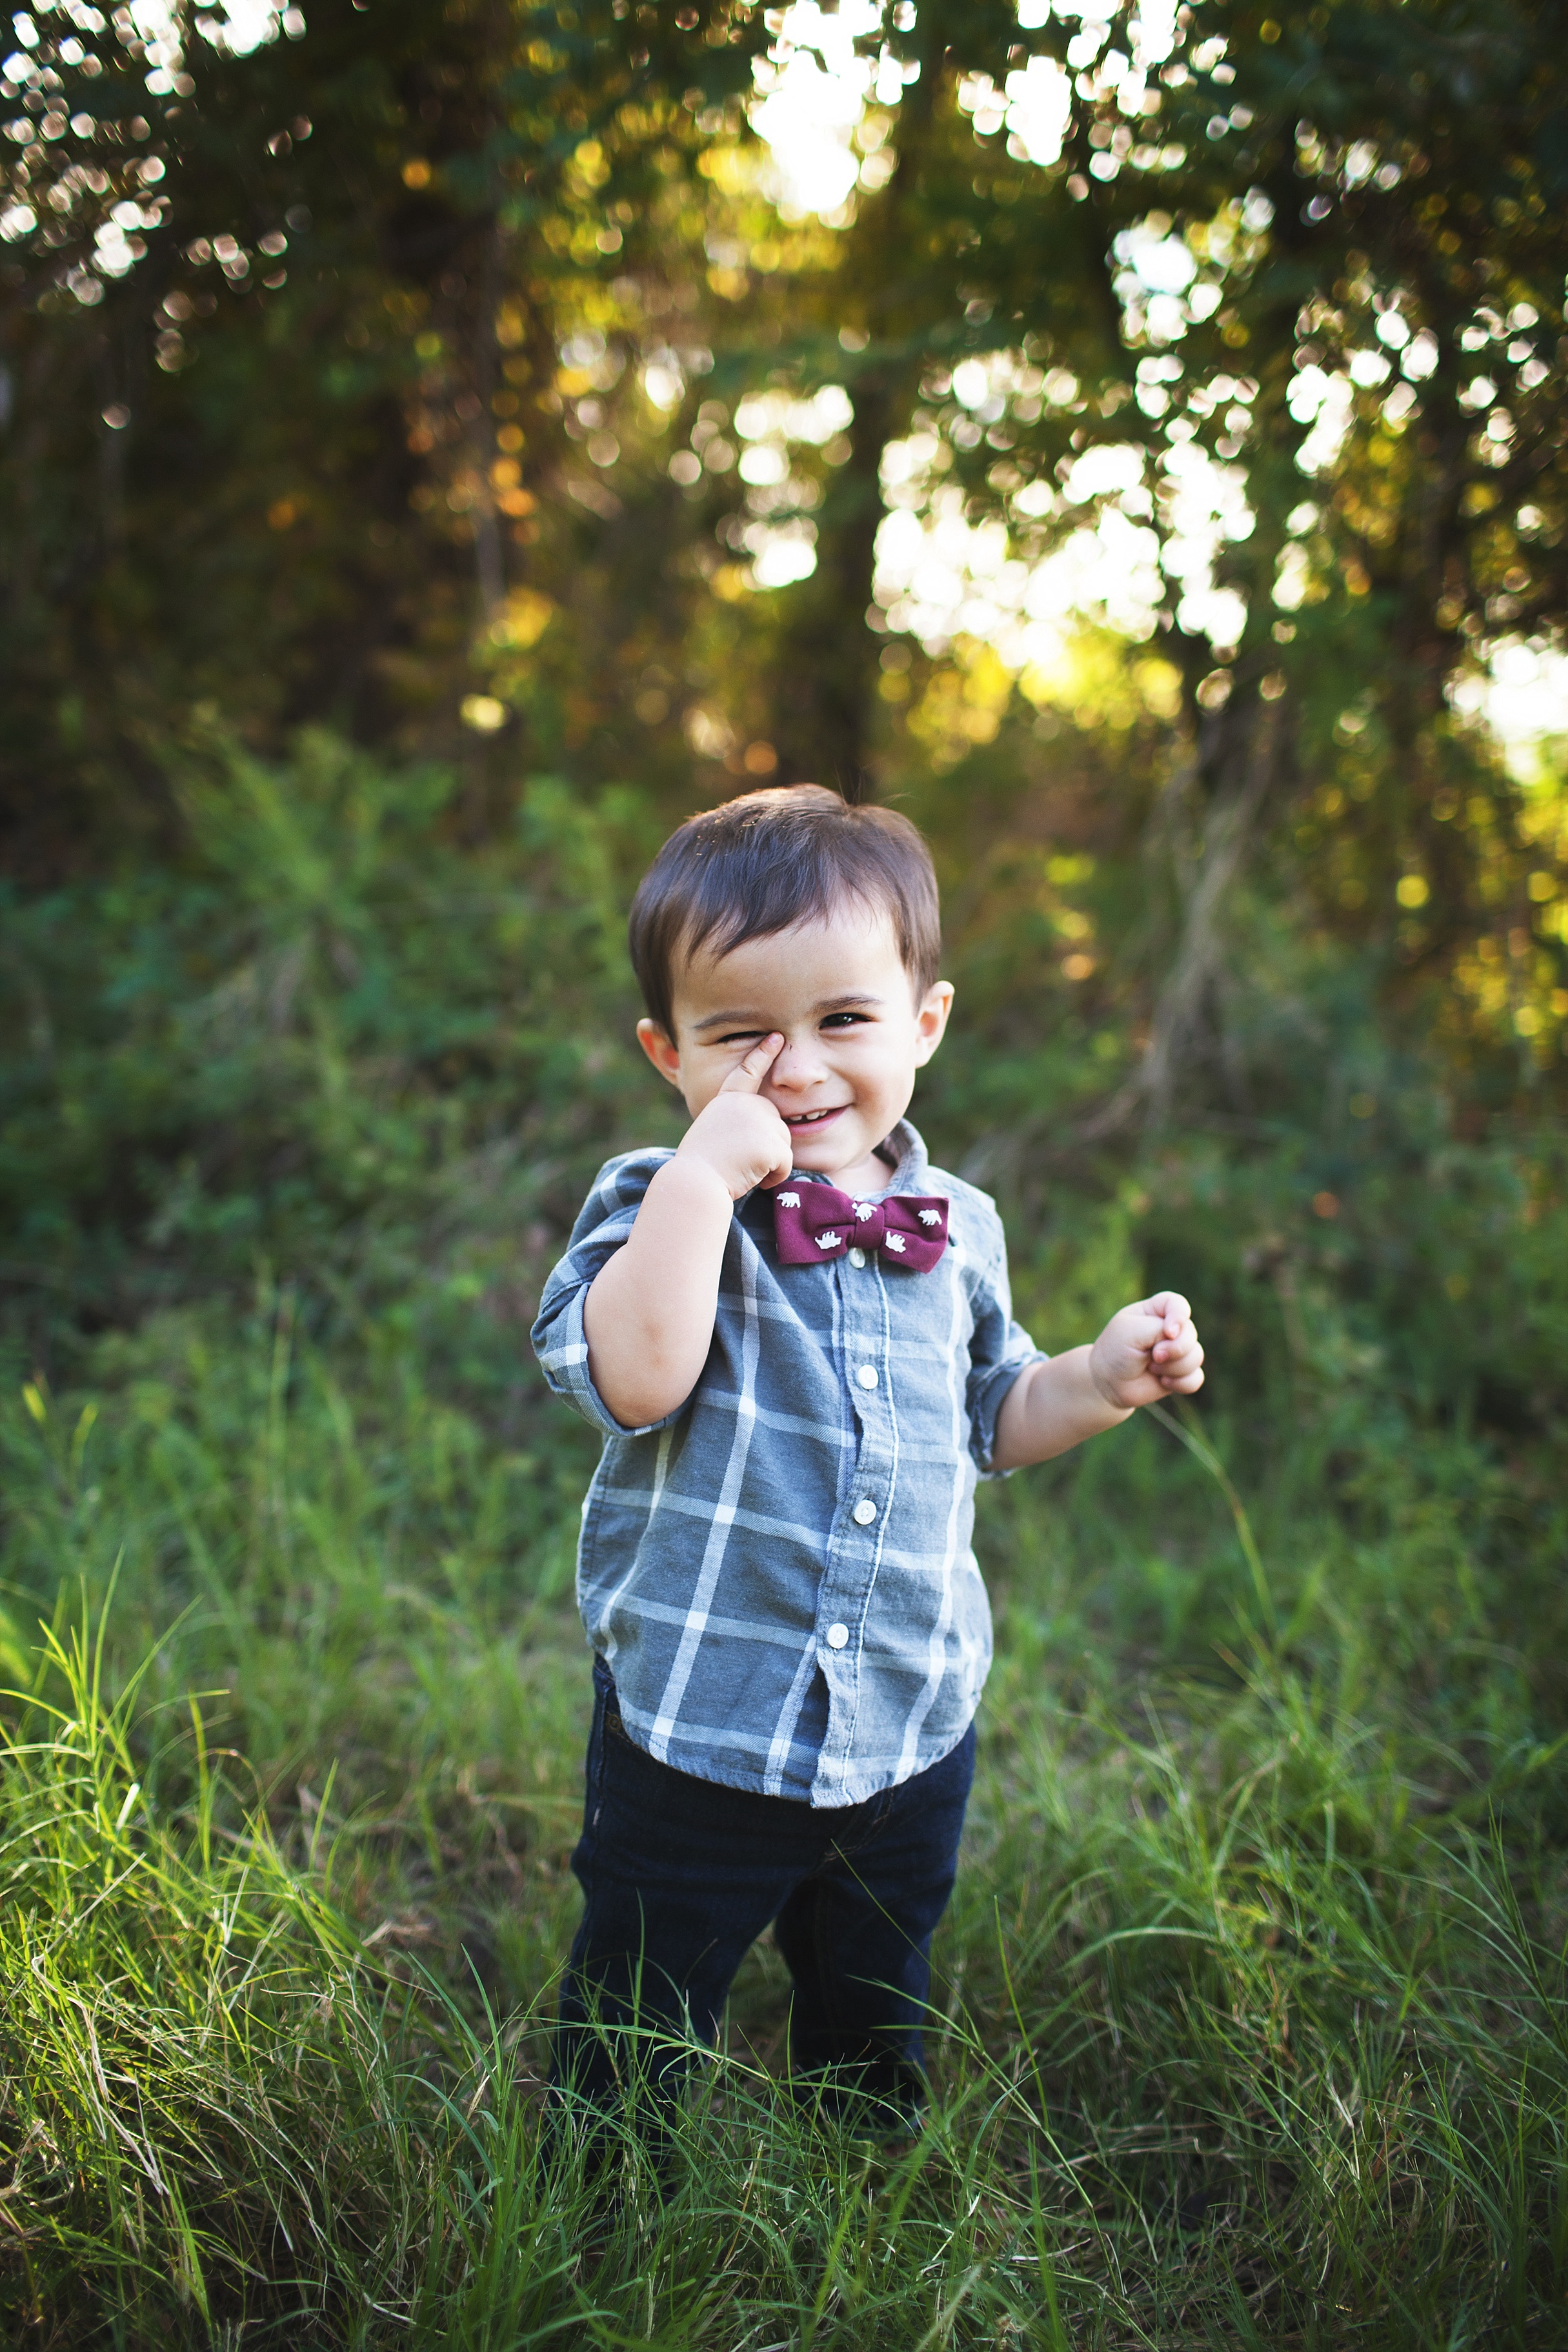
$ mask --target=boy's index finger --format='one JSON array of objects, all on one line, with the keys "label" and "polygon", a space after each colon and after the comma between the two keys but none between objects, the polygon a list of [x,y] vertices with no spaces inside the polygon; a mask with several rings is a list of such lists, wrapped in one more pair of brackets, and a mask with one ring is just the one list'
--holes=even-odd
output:
[{"label": "boy's index finger", "polygon": [[748,1052],[722,1082],[719,1091],[757,1093],[784,1043],[783,1033],[770,1033]]}]

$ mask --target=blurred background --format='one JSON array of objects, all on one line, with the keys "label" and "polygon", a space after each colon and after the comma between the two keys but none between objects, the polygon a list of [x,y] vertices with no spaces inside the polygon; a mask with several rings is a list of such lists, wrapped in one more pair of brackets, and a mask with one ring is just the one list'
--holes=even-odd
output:
[{"label": "blurred background", "polygon": [[1550,11],[953,8],[340,6],[189,18],[141,1],[16,15],[5,76],[1,483],[6,611],[0,1145],[5,1326],[18,1374],[173,1381],[201,1332],[225,1360],[260,1297],[359,1381],[391,1349],[484,1444],[511,1448],[506,1545],[531,1542],[582,1474],[580,1433],[543,1399],[524,1340],[536,1291],[602,1156],[670,1129],[671,1105],[634,1049],[621,916],[641,866],[673,821],[752,783],[816,778],[906,808],[937,851],[959,1021],[916,1106],[937,1157],[997,1191],[1009,1218],[1022,1305],[1047,1346],[1076,1337],[1130,1287],[1180,1281],[1211,1337],[1210,1413],[1232,1414],[1260,1485],[1304,1448],[1315,1496],[1375,1495],[1418,1452],[1531,1460],[1563,1411],[1566,1299],[1560,1141],[1568,988],[1563,206],[1568,114]]},{"label": "blurred background", "polygon": [[[571,1554],[592,1439],[543,1393],[526,1343],[540,1286],[605,1155],[679,1130],[635,1044],[623,917],[638,873],[675,821],[752,784],[814,779],[906,810],[937,855],[956,1018],[914,1108],[936,1159],[994,1192],[1008,1220],[1020,1312],[1045,1347],[1075,1343],[1126,1297],[1170,1281],[1192,1297],[1210,1353],[1200,1422],[1244,1519],[1172,1430],[1146,1426],[984,1497],[981,1546],[1010,1630],[995,1716],[1027,1743],[1055,1709],[1114,1780],[1133,1694],[1178,1688],[1193,1782],[1212,1711],[1290,1687],[1350,1744],[1290,1819],[1314,1854],[1392,1853],[1410,1820],[1501,1823],[1523,1902],[1560,1916],[1565,1643],[1561,1441],[1567,1403],[1568,423],[1564,330],[1568,17],[1557,5],[904,0],[764,10],[736,0],[319,0],[54,5],[14,16],[0,145],[0,1429],[7,1679],[32,1679],[36,1619],[119,1574],[110,1653],[173,1693],[205,1676],[283,1835],[307,1839],[334,1765],[338,1814],[381,1824],[354,1896],[391,1946],[469,1958],[510,2000],[554,1965],[584,1673],[569,1612]],[[556,1790],[554,1827],[518,1830],[519,1785]]]},{"label": "blurred background", "polygon": [[1031,1311],[1056,1339],[1131,1272],[1193,1287],[1216,1339],[1213,1403],[1265,1410],[1275,1433],[1344,1411],[1524,1441],[1547,1430],[1563,1395],[1557,1145],[1564,1062],[1564,423],[1561,217],[1568,149],[1553,21],[1537,12],[955,7],[731,10],[338,7],[185,17],[146,1],[16,16],[4,156],[5,952],[0,1176],[11,1344],[51,1378],[287,1282],[314,1332],[408,1319],[428,1363],[487,1415],[531,1429],[539,1391],[520,1341],[535,1286],[601,1153],[668,1126],[668,1108],[630,1050],[620,914],[641,864],[672,821],[752,782],[816,778],[898,803],[927,829],[942,866],[960,1025],[919,1107],[936,1152],[1001,1192]]}]

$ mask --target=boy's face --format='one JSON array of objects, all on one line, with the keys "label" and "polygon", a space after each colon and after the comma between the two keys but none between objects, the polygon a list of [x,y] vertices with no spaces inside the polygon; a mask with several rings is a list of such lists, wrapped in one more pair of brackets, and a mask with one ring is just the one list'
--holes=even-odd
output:
[{"label": "boy's face", "polygon": [[706,1107],[745,1055],[772,1032],[784,1040],[759,1089],[791,1129],[795,1166],[863,1191],[881,1189],[888,1171],[873,1155],[910,1104],[917,1070],[932,1055],[945,1027],[953,991],[939,982],[918,1003],[889,916],[851,902],[826,919],[750,941],[719,957],[701,950],[677,971],[673,992],[674,1039],[649,1019],[638,1023],[638,1038],[655,1066],[679,1088],[693,1118]]}]

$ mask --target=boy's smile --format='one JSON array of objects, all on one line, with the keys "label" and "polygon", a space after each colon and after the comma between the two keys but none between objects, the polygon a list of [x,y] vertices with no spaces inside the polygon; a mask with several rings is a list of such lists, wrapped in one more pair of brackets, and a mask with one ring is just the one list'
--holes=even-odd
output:
[{"label": "boy's smile", "polygon": [[876,1150],[907,1109],[918,1069],[931,1056],[945,1027],[953,991],[939,982],[918,1002],[889,916],[851,901],[824,919],[747,942],[719,957],[703,949],[679,966],[673,992],[674,1040],[650,1019],[638,1024],[638,1037],[653,1064],[679,1089],[694,1118],[712,1099],[744,1056],[772,1034],[783,1041],[759,1089],[791,1130],[795,1166],[864,1193],[884,1189],[890,1172]]}]

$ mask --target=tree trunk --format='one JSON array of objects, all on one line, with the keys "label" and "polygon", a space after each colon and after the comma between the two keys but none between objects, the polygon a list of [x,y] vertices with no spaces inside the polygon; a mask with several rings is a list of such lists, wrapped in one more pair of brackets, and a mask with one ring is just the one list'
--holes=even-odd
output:
[{"label": "tree trunk", "polygon": [[876,536],[882,512],[879,481],[880,457],[891,426],[892,405],[886,380],[874,374],[857,380],[850,457],[828,486],[819,525],[817,570],[809,581],[792,592],[795,610],[781,649],[776,732],[783,782],[814,781],[837,788],[853,803],[870,796],[873,787],[867,762],[868,703],[876,673],[877,644],[865,620],[871,595]]},{"label": "tree trunk", "polygon": [[[1279,772],[1283,735],[1280,707],[1254,700],[1234,712],[1227,709],[1209,720],[1192,758],[1174,772],[1153,814],[1152,847],[1171,861],[1182,905],[1177,950],[1157,996],[1143,1059],[1123,1086],[1079,1129],[1084,1141],[1100,1141],[1140,1117],[1147,1129],[1158,1129],[1169,1122],[1180,1087],[1206,1065],[1226,1061],[1223,1020],[1215,1007],[1225,953],[1223,905],[1249,850]],[[1180,829],[1205,771],[1215,779],[1213,792],[1203,798],[1197,843],[1184,845]]]}]

